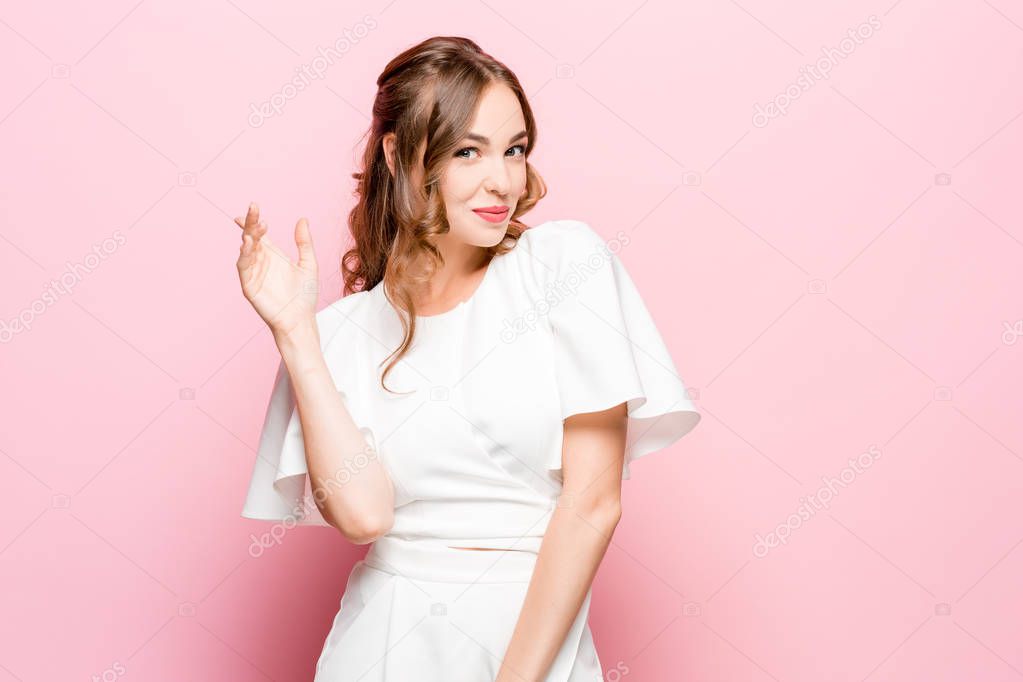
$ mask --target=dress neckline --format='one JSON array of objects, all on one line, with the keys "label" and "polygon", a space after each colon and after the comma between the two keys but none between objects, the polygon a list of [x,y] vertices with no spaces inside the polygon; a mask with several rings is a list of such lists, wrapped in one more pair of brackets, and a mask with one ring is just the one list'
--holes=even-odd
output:
[{"label": "dress neckline", "polygon": [[[415,315],[417,324],[429,324],[452,317],[476,300],[487,287],[488,283],[492,276],[496,261],[504,254],[492,256],[486,267],[480,282],[469,296],[448,310],[431,315]],[[380,282],[381,295],[385,304],[397,313],[397,308],[391,304],[386,294],[384,281]]]}]

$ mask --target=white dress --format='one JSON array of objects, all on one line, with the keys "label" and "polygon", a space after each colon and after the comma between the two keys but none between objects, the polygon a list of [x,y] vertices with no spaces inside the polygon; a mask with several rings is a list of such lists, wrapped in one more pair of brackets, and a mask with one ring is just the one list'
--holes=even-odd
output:
[{"label": "white dress", "polygon": [[[597,411],[627,402],[628,434],[623,478],[630,478],[629,462],[669,445],[690,431],[700,419],[652,318],[611,244],[580,220],[554,220],[527,229],[510,252],[493,259],[473,296],[441,315],[419,317],[412,349],[387,376],[388,394],[378,383],[384,359],[403,338],[398,314],[384,295],[383,283],[333,302],[316,315],[326,364],[354,420],[368,440],[368,457],[379,456],[395,484],[394,526],[353,569],[316,666],[315,682],[481,682],[494,680],[520,611],[540,544],[561,490],[563,420],[573,414]],[[327,525],[311,500],[301,427],[286,368],[280,363],[269,404],[242,516],[299,525]],[[547,677],[547,682],[592,682],[603,678],[587,622],[590,592]],[[341,487],[361,464],[357,460],[334,478]],[[505,551],[471,551],[452,547],[486,547]]]}]

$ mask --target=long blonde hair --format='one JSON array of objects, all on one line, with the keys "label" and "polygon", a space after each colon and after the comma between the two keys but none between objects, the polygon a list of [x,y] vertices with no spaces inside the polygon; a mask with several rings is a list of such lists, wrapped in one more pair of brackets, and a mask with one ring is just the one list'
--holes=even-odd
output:
[{"label": "long blonde hair", "polygon": [[[389,361],[381,377],[381,386],[393,366],[408,352],[415,334],[415,305],[411,294],[444,262],[439,251],[429,240],[449,230],[439,184],[444,168],[469,130],[484,90],[493,83],[505,84],[516,94],[525,120],[528,137],[525,152],[527,158],[537,139],[535,121],[519,80],[506,66],[482,51],[476,43],[465,37],[432,37],[408,49],[390,61],[377,79],[377,90],[361,171],[354,173],[358,202],[348,215],[348,226],[356,244],[342,256],[341,270],[344,281],[343,295],[371,289],[384,279],[387,293],[399,302],[404,335],[402,343],[388,357]],[[528,160],[526,191],[518,202],[502,242],[488,249],[492,257],[511,250],[527,226],[518,220],[546,194],[546,185]],[[386,133],[395,133],[394,174],[389,171],[382,142]],[[411,267],[425,255],[425,269],[417,276]],[[425,139],[426,146],[421,159],[417,154]],[[418,173],[422,183],[413,181]]]}]

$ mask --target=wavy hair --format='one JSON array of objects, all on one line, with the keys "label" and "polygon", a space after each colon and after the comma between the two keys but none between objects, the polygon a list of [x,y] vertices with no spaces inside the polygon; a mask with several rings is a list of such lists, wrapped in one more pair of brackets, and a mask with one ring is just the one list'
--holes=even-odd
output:
[{"label": "wavy hair", "polygon": [[[380,378],[382,388],[391,392],[383,382],[392,368],[408,352],[415,334],[416,310],[412,295],[444,262],[432,239],[449,231],[439,184],[445,168],[469,130],[483,93],[491,84],[504,84],[516,94],[525,120],[528,137],[525,152],[527,158],[537,139],[535,120],[517,77],[507,67],[483,51],[468,38],[436,36],[411,47],[391,60],[377,79],[378,90],[373,103],[373,115],[360,171],[355,172],[357,203],[348,215],[348,227],[356,244],[342,256],[343,295],[371,289],[383,280],[385,296],[396,298],[404,332],[403,342],[384,361],[390,360]],[[527,226],[518,220],[547,193],[542,178],[528,161],[526,189],[510,219],[504,240],[488,249],[490,257],[509,252]],[[395,133],[393,177],[385,159],[383,136]],[[423,274],[416,275],[413,266],[424,259]]]}]

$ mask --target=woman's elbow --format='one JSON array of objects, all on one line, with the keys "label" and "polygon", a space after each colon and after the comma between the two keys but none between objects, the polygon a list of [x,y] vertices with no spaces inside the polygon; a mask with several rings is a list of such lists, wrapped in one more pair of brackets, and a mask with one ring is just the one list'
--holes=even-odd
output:
[{"label": "woman's elbow", "polygon": [[597,499],[582,499],[576,507],[575,513],[584,519],[588,526],[609,533],[613,533],[622,517],[622,507],[620,499],[608,496]]},{"label": "woman's elbow", "polygon": [[388,515],[388,517],[379,519],[371,518],[365,518],[350,520],[346,522],[337,522],[328,519],[328,523],[337,529],[349,542],[359,545],[363,545],[371,543],[380,537],[388,533],[393,525],[393,515]]},{"label": "woman's elbow", "polygon": [[598,507],[593,516],[600,522],[603,522],[608,530],[613,532],[616,528],[622,516],[622,507],[620,499],[616,499],[612,500],[608,500]]}]

